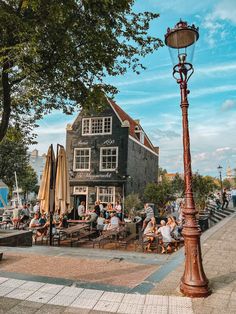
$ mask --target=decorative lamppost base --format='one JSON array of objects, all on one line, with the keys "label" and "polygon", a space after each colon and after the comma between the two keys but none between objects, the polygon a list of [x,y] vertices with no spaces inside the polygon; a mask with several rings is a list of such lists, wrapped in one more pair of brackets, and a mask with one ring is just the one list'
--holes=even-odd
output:
[{"label": "decorative lamppost base", "polygon": [[210,295],[211,294],[211,290],[208,288],[208,284],[207,284],[204,286],[190,286],[186,284],[181,281],[180,288],[181,294],[182,292],[185,296],[195,298],[204,298]]}]

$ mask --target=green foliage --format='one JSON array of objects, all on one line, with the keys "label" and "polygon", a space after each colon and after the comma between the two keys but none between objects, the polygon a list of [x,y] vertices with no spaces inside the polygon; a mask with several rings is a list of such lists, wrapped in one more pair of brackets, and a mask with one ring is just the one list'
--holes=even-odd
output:
[{"label": "green foliage", "polygon": [[128,195],[125,199],[125,209],[130,210],[133,208],[140,209],[141,205],[141,201],[138,194],[132,193]]},{"label": "green foliage", "polygon": [[158,14],[150,12],[134,13],[133,8],[134,0],[30,0],[6,0],[0,2],[0,66],[2,74],[0,88],[0,115],[2,119],[0,125],[0,142],[4,136],[10,120],[14,126],[15,121],[25,120],[28,116],[34,121],[54,109],[61,109],[64,113],[71,114],[77,105],[87,109],[94,104],[95,100],[98,107],[104,105],[104,92],[113,94],[117,92],[116,88],[106,83],[107,76],[123,75],[130,67],[137,75],[144,67],[141,62],[141,58],[163,45],[162,40],[148,35],[150,22],[158,17]]},{"label": "green foliage", "polygon": [[224,179],[222,183],[224,188],[229,189],[232,187],[232,184],[230,180],[226,179]]},{"label": "green foliage", "polygon": [[213,178],[210,176],[202,176],[198,174],[194,174],[193,176],[192,185],[194,194],[194,198],[197,209],[201,210],[205,208],[207,197],[208,197],[210,193],[214,192],[215,189],[217,189],[217,185],[215,182],[214,178]]},{"label": "green foliage", "polygon": [[37,182],[37,178],[36,174],[33,169],[29,165],[29,158],[27,150],[28,148],[27,143],[30,141],[24,133],[18,129],[14,128],[9,128],[7,134],[4,139],[0,144],[0,177],[9,187],[11,192],[15,184],[15,172],[17,173],[18,181],[18,185],[23,188],[23,189],[26,194],[29,192],[34,192],[37,188],[36,189]]},{"label": "green foliage", "polygon": [[178,194],[180,197],[184,195],[184,181],[178,173],[177,173],[171,183],[172,187],[173,193]]},{"label": "green foliage", "polygon": [[145,202],[150,202],[156,204],[159,209],[163,209],[169,201],[174,199],[172,187],[171,182],[167,180],[164,178],[161,182],[157,184],[155,183],[148,183],[144,191],[144,198]]},{"label": "green foliage", "polygon": [[30,192],[34,192],[36,195],[38,192],[38,188],[39,190],[37,175],[33,168],[29,165],[24,169],[24,175],[19,177],[19,186],[22,188],[25,200],[26,199],[28,199],[28,195]]}]

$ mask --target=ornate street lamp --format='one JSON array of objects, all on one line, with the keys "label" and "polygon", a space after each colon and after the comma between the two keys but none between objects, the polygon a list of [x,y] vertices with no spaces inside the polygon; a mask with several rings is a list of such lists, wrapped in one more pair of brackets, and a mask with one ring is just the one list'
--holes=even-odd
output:
[{"label": "ornate street lamp", "polygon": [[180,20],[173,29],[168,28],[165,37],[165,43],[169,48],[172,59],[174,63],[173,71],[173,75],[180,87],[182,116],[183,138],[184,179],[185,181],[185,204],[183,212],[184,213],[185,221],[183,228],[183,233],[185,244],[185,268],[180,285],[180,291],[185,295],[192,297],[207,297],[211,292],[208,286],[208,280],[203,270],[200,240],[201,231],[196,219],[197,212],[195,208],[192,186],[192,172],[191,165],[190,142],[188,122],[188,109],[189,105],[187,96],[189,93],[187,86],[188,81],[194,71],[191,62],[191,58],[193,57],[194,45],[199,37],[198,29],[193,25],[191,26]]},{"label": "ornate street lamp", "polygon": [[222,176],[222,172],[221,172],[223,168],[223,167],[219,165],[217,168],[219,172],[220,181],[221,191],[221,201],[222,199],[223,193],[223,189]]}]

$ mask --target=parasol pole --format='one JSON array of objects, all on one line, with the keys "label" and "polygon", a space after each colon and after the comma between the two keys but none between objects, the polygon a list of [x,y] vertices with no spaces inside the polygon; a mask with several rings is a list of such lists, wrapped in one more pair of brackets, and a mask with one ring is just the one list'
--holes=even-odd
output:
[{"label": "parasol pole", "polygon": [[55,204],[55,192],[54,188],[55,184],[55,173],[53,155],[53,146],[51,143],[51,165],[50,182],[49,200],[49,215],[50,219],[49,228],[49,233],[50,247],[52,244],[52,229],[53,219],[53,215]]}]

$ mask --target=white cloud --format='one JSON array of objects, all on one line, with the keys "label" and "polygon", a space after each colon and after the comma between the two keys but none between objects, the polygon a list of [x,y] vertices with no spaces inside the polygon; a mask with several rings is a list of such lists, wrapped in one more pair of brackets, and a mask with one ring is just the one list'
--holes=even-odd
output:
[{"label": "white cloud", "polygon": [[231,150],[231,148],[229,147],[220,147],[222,148],[218,148],[217,147],[216,152],[221,152]]},{"label": "white cloud", "polygon": [[[132,105],[137,105],[150,104],[155,102],[158,103],[161,101],[170,99],[179,98],[181,94],[177,93],[168,93],[170,94],[165,94],[149,97],[138,98],[127,100],[119,101],[119,104],[127,106]],[[206,88],[200,88],[191,92],[191,98],[195,98],[207,95],[222,93],[226,92],[235,91],[236,89],[236,85],[233,85],[229,84],[227,85],[223,85]]]},{"label": "white cloud", "polygon": [[227,22],[229,22],[233,24],[236,24],[236,9],[235,0],[219,0],[213,9],[211,13],[206,16],[202,24],[203,27],[208,30],[208,35],[206,39],[210,47],[214,47],[219,41],[219,36],[222,40],[226,39],[227,35],[230,35],[230,33],[227,29]]},{"label": "white cloud", "polygon": [[216,6],[214,11],[213,14],[215,17],[220,19],[229,21],[234,24],[236,24],[236,5],[235,0],[221,0]]},{"label": "white cloud", "polygon": [[236,100],[232,99],[228,99],[224,101],[222,105],[222,110],[225,111],[232,109],[232,108],[236,107]]}]

